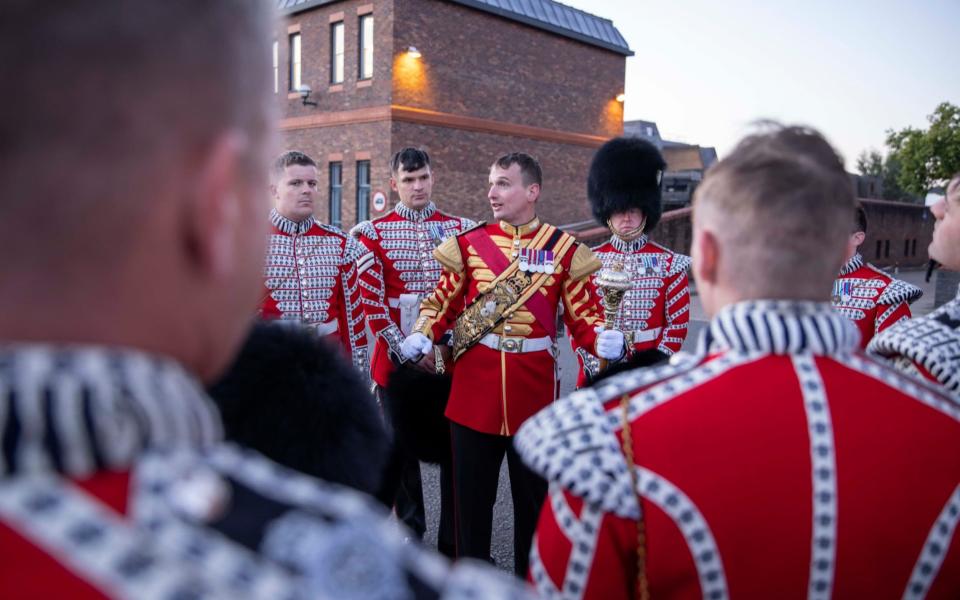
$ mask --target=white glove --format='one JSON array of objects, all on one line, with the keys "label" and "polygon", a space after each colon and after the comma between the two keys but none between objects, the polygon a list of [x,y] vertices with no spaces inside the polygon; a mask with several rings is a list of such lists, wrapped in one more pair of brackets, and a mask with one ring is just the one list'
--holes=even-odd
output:
[{"label": "white glove", "polygon": [[423,355],[432,350],[433,343],[428,337],[421,333],[415,332],[408,336],[401,344],[401,351],[404,357],[409,360],[417,361],[421,359]]},{"label": "white glove", "polygon": [[597,355],[601,358],[612,361],[619,360],[625,353],[624,336],[622,332],[617,330],[602,330],[597,337],[596,342]]}]

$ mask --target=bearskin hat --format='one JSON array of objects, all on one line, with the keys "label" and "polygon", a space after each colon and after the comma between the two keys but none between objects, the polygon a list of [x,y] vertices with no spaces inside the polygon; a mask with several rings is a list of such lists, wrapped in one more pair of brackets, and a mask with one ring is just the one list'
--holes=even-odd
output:
[{"label": "bearskin hat", "polygon": [[209,390],[221,413],[227,439],[252,449],[289,468],[370,494],[378,491],[388,459],[391,440],[377,405],[358,372],[351,366],[339,348],[304,328],[295,325],[261,322],[254,327],[231,368]]},{"label": "bearskin hat", "polygon": [[383,404],[394,427],[395,435],[399,444],[420,461],[436,464],[451,461],[450,424],[444,414],[452,383],[451,375],[428,373],[408,364],[399,365],[391,374],[383,399]]},{"label": "bearskin hat", "polygon": [[645,232],[651,230],[659,221],[662,213],[661,192],[661,180],[666,164],[659,150],[651,143],[640,138],[620,137],[608,141],[598,149],[592,160],[588,177],[587,192],[595,218],[605,226],[613,214],[639,208],[646,217]]}]

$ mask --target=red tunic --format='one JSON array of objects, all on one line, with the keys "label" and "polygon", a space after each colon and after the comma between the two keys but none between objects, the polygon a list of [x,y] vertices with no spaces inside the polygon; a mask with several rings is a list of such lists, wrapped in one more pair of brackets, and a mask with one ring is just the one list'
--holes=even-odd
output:
[{"label": "red tunic", "polygon": [[272,226],[264,273],[264,288],[260,314],[262,318],[298,322],[314,328],[321,335],[326,335],[338,341],[361,372],[366,373],[368,360],[363,308],[358,282],[358,265],[370,259],[365,248],[346,233],[334,227],[317,222],[313,217],[299,223],[286,219],[273,209],[270,216]]},{"label": "red tunic", "polygon": [[217,411],[197,381],[172,360],[127,349],[71,346],[9,345],[0,350],[0,430],[3,442],[0,463],[0,598],[288,598],[524,598],[516,584],[474,565],[449,567],[445,562],[403,542],[405,534],[362,495],[292,472],[254,453],[223,442]]},{"label": "red tunic", "polygon": [[[562,234],[560,243],[570,247],[556,262],[554,274],[537,293],[545,298],[554,320],[553,327],[540,322],[526,307],[522,307],[493,330],[493,334],[508,339],[536,340],[549,346],[541,350],[518,353],[494,349],[478,343],[465,352],[456,362],[446,415],[450,420],[480,432],[496,435],[512,435],[527,418],[556,398],[555,349],[555,319],[560,302],[564,303],[563,318],[578,346],[593,349],[596,338],[594,327],[603,321],[589,275],[601,266],[590,250]],[[435,255],[445,269],[436,290],[425,299],[415,329],[436,340],[451,327],[463,310],[495,276],[491,269],[463,234],[438,246]],[[505,223],[484,225],[485,230],[509,262],[514,262],[512,254],[550,236],[557,229],[536,220],[517,228]]]},{"label": "red tunic", "polygon": [[[648,240],[646,234],[633,241],[625,241],[614,234],[609,241],[593,249],[606,270],[620,264],[630,276],[634,286],[625,293],[615,322],[616,328],[625,333],[633,351],[656,349],[670,356],[679,351],[686,337],[689,319],[690,299],[687,272],[691,259]],[[581,351],[577,353],[581,368],[578,378],[578,388],[586,383],[586,374],[596,375],[599,369],[599,360],[591,354]],[[593,274],[594,285],[600,272]],[[601,299],[604,291],[598,288]]]},{"label": "red tunic", "polygon": [[864,262],[860,254],[856,254],[843,267],[834,284],[832,300],[834,308],[855,322],[861,334],[860,347],[865,349],[873,336],[898,322],[911,317],[910,304],[921,297],[923,292],[919,288],[901,280],[894,279],[872,265]]},{"label": "red tunic", "polygon": [[[626,373],[570,396],[530,419],[515,438],[524,461],[551,482],[531,555],[531,577],[545,598],[561,590],[566,598],[633,598],[637,587],[637,519],[641,514],[646,527],[646,571],[651,598],[924,598],[960,598],[960,548],[954,533],[960,514],[960,407],[932,385],[911,380],[859,353],[854,327],[826,304],[758,301],[730,305],[717,315],[702,338],[700,353],[668,366]],[[633,484],[624,447],[621,398],[628,397],[628,417],[637,485]]]},{"label": "red tunic", "polygon": [[[471,220],[442,213],[431,203],[420,211],[410,209],[401,203],[385,216],[358,224],[351,232],[371,254],[372,260],[361,261],[359,280],[367,322],[376,340],[370,367],[372,380],[384,388],[394,367],[390,354],[398,361],[405,361],[399,347],[405,337],[409,334],[419,311],[420,300],[434,289],[440,277],[441,267],[433,255],[433,250],[448,237],[475,225]],[[401,310],[410,315],[406,331],[402,330]]]}]

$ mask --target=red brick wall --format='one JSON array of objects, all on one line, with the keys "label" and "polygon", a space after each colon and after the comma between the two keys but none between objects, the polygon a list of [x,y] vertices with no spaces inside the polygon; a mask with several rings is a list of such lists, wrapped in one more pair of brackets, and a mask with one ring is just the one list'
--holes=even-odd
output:
[{"label": "red brick wall", "polygon": [[489,168],[495,159],[503,154],[514,151],[522,151],[532,155],[540,162],[544,178],[543,189],[538,208],[539,216],[551,224],[561,225],[581,221],[591,218],[585,195],[587,169],[594,150],[583,146],[531,140],[522,138],[395,122],[392,127],[393,150],[409,145],[420,146],[429,151],[436,175],[434,198],[442,210],[476,219],[490,220],[491,215],[487,198]]},{"label": "red brick wall", "polygon": [[558,130],[610,137],[622,133],[622,105],[614,100],[623,91],[625,67],[624,56],[464,6],[433,0],[404,0],[395,4],[395,46],[398,52],[412,45],[422,52],[421,66],[413,69],[402,62],[396,62],[394,103],[458,114]]},{"label": "red brick wall", "polygon": [[[288,16],[277,28],[280,54],[280,88],[278,96],[285,117],[309,116],[322,112],[349,110],[390,104],[392,91],[392,70],[393,0],[345,0]],[[319,103],[318,107],[304,106],[299,98],[288,99],[289,83],[289,58],[288,27],[298,25],[301,30],[302,82],[313,89],[310,99]],[[372,5],[374,22],[374,74],[368,85],[358,81],[359,39],[359,10]],[[331,38],[330,31],[331,17],[338,19],[342,12],[344,26],[344,81],[339,90],[330,83]]]}]

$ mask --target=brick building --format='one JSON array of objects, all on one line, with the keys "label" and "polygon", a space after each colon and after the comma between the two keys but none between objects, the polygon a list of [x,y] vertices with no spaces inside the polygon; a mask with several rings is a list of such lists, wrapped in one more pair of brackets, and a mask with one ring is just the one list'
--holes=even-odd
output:
[{"label": "brick building", "polygon": [[[585,196],[586,172],[594,150],[607,139],[623,132],[622,104],[616,97],[623,92],[626,57],[633,54],[611,21],[547,0],[277,0],[284,17],[274,48],[275,90],[283,110],[282,128],[285,148],[304,150],[319,161],[324,203],[317,212],[319,218],[347,228],[360,219],[382,215],[398,200],[389,190],[389,157],[398,149],[412,144],[430,151],[436,178],[433,197],[441,209],[481,220],[490,218],[486,196],[489,167],[495,157],[508,151],[525,151],[539,158],[545,173],[539,212],[547,221],[562,225],[591,219]],[[305,99],[302,85],[311,88]]]},{"label": "brick building", "polygon": [[[866,210],[868,220],[867,237],[859,249],[865,260],[879,267],[918,267],[926,265],[929,259],[927,249],[932,239],[934,220],[928,208],[916,204],[859,198]],[[692,240],[691,223],[691,207],[665,211],[662,218],[650,235],[651,239],[675,251],[689,254]],[[608,228],[594,225],[572,232],[578,239],[592,246],[600,244],[610,236]]]}]

